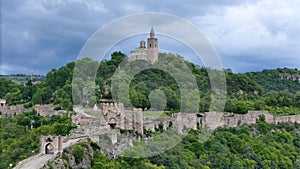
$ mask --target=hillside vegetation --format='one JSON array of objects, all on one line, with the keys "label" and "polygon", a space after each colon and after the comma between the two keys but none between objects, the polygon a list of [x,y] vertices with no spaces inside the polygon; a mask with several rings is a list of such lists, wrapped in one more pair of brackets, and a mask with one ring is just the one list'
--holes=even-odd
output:
[{"label": "hillside vegetation", "polygon": [[70,131],[76,127],[71,125],[71,119],[66,115],[61,116],[55,115],[48,117],[42,117],[34,111],[26,112],[26,113],[9,118],[0,118],[0,164],[0,168],[8,168],[9,164],[15,165],[19,161],[36,154],[39,152],[39,140],[40,136],[49,135],[68,135]]},{"label": "hillside vegetation", "polygon": [[[58,69],[52,69],[41,82],[40,84],[34,85],[29,80],[25,85],[18,85],[6,79],[0,78],[0,97],[6,99],[8,104],[11,105],[23,103],[29,106],[33,104],[43,104],[54,103],[58,109],[72,110],[72,106],[78,104],[92,106],[97,103],[101,99],[112,99],[112,94],[111,88],[112,78],[120,63],[129,65],[129,69],[133,71],[138,70],[149,65],[146,61],[140,60],[134,62],[128,63],[127,58],[122,52],[115,52],[111,55],[111,59],[99,63],[88,58],[82,59],[76,62],[72,62]],[[280,74],[287,74],[298,75],[300,70],[283,68],[285,69],[268,70],[264,70],[260,72],[238,73],[232,73],[230,69],[225,71],[227,90],[227,95],[225,111],[241,114],[245,113],[249,110],[267,110],[274,114],[298,114],[300,107],[300,82],[280,78]],[[164,92],[167,100],[165,110],[176,112],[180,110],[182,100],[180,90],[181,90],[176,81],[170,74],[162,70],[150,68],[142,71],[135,75],[131,82],[124,84],[130,86],[129,91],[129,100],[121,97],[116,98],[119,102],[123,102],[125,106],[131,104],[135,107],[139,107],[145,109],[156,109],[150,105],[149,98],[151,91],[158,89]],[[200,106],[190,105],[192,110],[200,112],[210,111],[210,104],[212,96],[210,80],[208,73],[209,68],[200,67],[192,63],[184,61],[192,73],[198,86],[198,90],[194,92],[185,93],[186,97],[198,101]],[[171,54],[161,53],[159,57],[158,67],[161,62],[173,63],[169,66],[175,73],[180,74],[181,70],[179,65],[180,57]],[[87,88],[88,100],[83,101],[82,97],[82,88]],[[192,86],[192,81],[184,78],[186,86]],[[73,79],[73,72],[82,76]],[[86,80],[95,78],[95,82],[91,82]],[[122,91],[122,86],[118,86],[120,91]],[[126,80],[122,76],[120,80]],[[158,103],[164,100],[156,100]],[[155,97],[159,99],[164,97]]]},{"label": "hillside vegetation", "polygon": [[[267,124],[262,117],[255,125],[245,125],[238,128],[218,128],[209,139],[203,142],[200,133],[206,132],[206,129],[198,129],[189,133],[179,145],[160,155],[142,159],[124,158],[110,159],[101,153],[101,148],[92,143],[88,146],[80,144],[74,146],[69,153],[74,155],[75,161],[80,163],[87,147],[93,148],[94,154],[91,163],[91,168],[228,168],[300,168],[300,145],[299,124],[286,123],[278,124]],[[58,69],[52,69],[39,84],[33,84],[29,79],[25,84],[19,85],[5,78],[0,78],[0,98],[5,98],[8,105],[22,104],[26,107],[30,107],[34,104],[54,104],[56,109],[72,110],[73,105],[81,105],[85,107],[91,107],[102,99],[111,100],[114,93],[111,87],[115,72],[119,69],[120,63],[124,64],[133,71],[143,67],[149,66],[147,62],[141,60],[129,63],[126,56],[120,52],[114,52],[109,60],[99,62],[86,58],[68,64]],[[234,73],[230,70],[225,70],[227,89],[227,96],[224,111],[243,114],[250,110],[268,110],[275,115],[290,114],[300,114],[300,83],[289,79],[282,79],[279,74],[286,74],[299,75],[299,70],[283,68],[274,70],[264,70],[260,72]],[[15,164],[22,159],[26,158],[38,152],[38,140],[41,135],[67,135],[73,127],[69,117],[63,116],[42,117],[33,111],[0,120],[0,168],[7,168],[10,163]],[[167,114],[180,111],[181,99],[181,87],[171,75],[161,70],[152,68],[138,72],[131,81],[126,84],[129,88],[129,100],[121,97],[115,98],[124,102],[126,107],[130,103],[134,106],[156,112],[160,107],[151,106],[149,99],[162,94],[161,92],[152,93],[156,90],[162,91],[166,98],[166,105],[164,109]],[[198,88],[194,92],[186,93],[187,97],[195,99],[199,105],[188,105],[193,111],[196,107],[196,113],[210,111],[210,102],[213,96],[210,88],[211,84],[207,71],[218,71],[198,66],[192,63],[184,61],[192,73]],[[172,63],[169,68],[174,70],[174,74],[180,74],[179,57],[172,54],[163,53],[158,55],[160,60]],[[192,79],[185,77],[186,86],[192,86]],[[83,88],[87,89],[87,101],[82,98]],[[152,103],[160,103],[165,100],[155,99]],[[73,79],[73,73],[83,75]],[[118,80],[126,80],[121,75]],[[96,82],[89,82],[93,77]]]},{"label": "hillside vegetation", "polygon": [[300,70],[296,69],[280,68],[276,68],[278,69],[269,70],[265,70],[258,72],[248,72],[244,74],[246,75],[253,80],[267,92],[272,91],[282,91],[286,90],[290,92],[291,93],[297,93],[300,89],[300,82],[297,80],[288,79],[285,77],[280,77],[283,75],[293,75],[300,76]]},{"label": "hillside vegetation", "polygon": [[281,123],[276,125],[272,124],[267,124],[263,118],[257,120],[258,123],[253,125],[244,125],[238,128],[227,128],[225,127],[217,129],[209,139],[203,142],[203,132],[206,132],[205,129],[193,130],[177,145],[171,149],[159,155],[146,158],[133,158],[119,157],[115,159],[111,159],[105,155],[101,153],[101,148],[92,142],[86,143],[81,143],[74,146],[64,152],[63,157],[48,165],[53,166],[62,159],[62,163],[69,167],[68,161],[70,160],[69,154],[73,154],[77,165],[85,162],[85,164],[92,163],[88,168],[97,169],[101,168],[112,169],[138,169],[142,168],[147,169],[184,169],[188,168],[195,169],[207,169],[211,168],[216,169],[254,169],[258,168],[269,169],[289,169],[294,168],[296,169],[300,167],[300,143],[299,124],[287,123]]}]

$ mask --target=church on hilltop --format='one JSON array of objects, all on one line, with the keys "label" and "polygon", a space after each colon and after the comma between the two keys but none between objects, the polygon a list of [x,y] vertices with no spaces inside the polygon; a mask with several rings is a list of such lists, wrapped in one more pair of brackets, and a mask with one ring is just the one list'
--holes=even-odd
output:
[{"label": "church on hilltop", "polygon": [[142,59],[147,61],[153,64],[155,62],[158,60],[158,40],[159,39],[155,38],[155,33],[153,28],[151,28],[150,34],[150,38],[147,38],[147,48],[146,46],[146,42],[142,40],[141,42],[140,40],[139,47],[135,50],[131,51],[131,52],[129,60],[130,61],[138,60]]}]

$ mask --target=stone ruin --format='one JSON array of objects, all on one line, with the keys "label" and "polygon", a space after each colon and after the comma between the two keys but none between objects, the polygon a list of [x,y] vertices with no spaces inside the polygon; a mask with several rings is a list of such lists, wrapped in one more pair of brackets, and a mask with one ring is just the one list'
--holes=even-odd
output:
[{"label": "stone ruin", "polygon": [[287,80],[298,81],[300,84],[300,75],[295,75],[286,73],[283,73],[279,74],[279,75],[282,80]]},{"label": "stone ruin", "polygon": [[63,152],[62,144],[63,142],[63,138],[60,136],[41,136],[40,139],[40,153],[43,154],[59,154]]},{"label": "stone ruin", "polygon": [[249,111],[245,114],[242,115],[238,114],[230,114],[226,113],[208,112],[204,113],[201,118],[201,126],[203,127],[207,126],[209,128],[213,130],[217,128],[218,127],[226,126],[231,127],[237,127],[244,124],[255,124],[257,120],[260,116],[264,116],[267,123],[272,123],[276,124],[280,122],[293,122],[300,123],[300,114],[298,115],[292,115],[276,116],[272,115],[267,111],[261,110],[263,111]]},{"label": "stone ruin", "polygon": [[[92,140],[102,146],[104,152],[110,154],[114,157],[120,154],[124,150],[133,146],[131,141],[137,138],[122,136],[119,129],[135,131],[142,134],[144,129],[154,131],[162,125],[163,125],[163,130],[168,130],[171,121],[172,124],[172,128],[176,130],[180,135],[186,133],[189,129],[206,128],[213,130],[219,127],[227,126],[230,127],[237,127],[244,124],[255,124],[257,120],[260,116],[264,116],[267,123],[292,122],[300,123],[300,115],[274,116],[267,111],[249,111],[245,114],[241,115],[232,113],[206,112],[202,114],[196,113],[174,113],[169,117],[158,118],[156,119],[147,117],[143,117],[142,110],[138,109],[126,110],[122,103],[104,103],[102,106],[102,110],[97,110],[100,114],[100,118],[90,117],[85,117],[77,115],[72,117],[73,123],[78,125],[77,129],[72,131],[68,139],[88,136]],[[44,154],[58,153],[62,153],[62,143],[64,138],[59,136],[42,136],[40,140],[40,152]]]},{"label": "stone ruin", "polygon": [[11,117],[15,115],[21,114],[25,112],[28,112],[34,110],[41,116],[46,116],[59,115],[67,114],[69,117],[71,113],[70,111],[60,110],[55,110],[51,109],[48,105],[34,105],[33,107],[29,108],[24,108],[24,106],[22,105],[16,105],[14,106],[9,106],[1,107],[0,105],[0,109],[1,115],[0,113],[0,118]]},{"label": "stone ruin", "polygon": [[132,130],[136,131],[140,133],[143,133],[143,128],[142,109],[140,108],[134,108],[131,110],[125,110],[124,105],[123,103],[103,103],[103,110],[101,111],[101,115],[109,126],[113,129],[119,128],[121,129],[128,130]]},{"label": "stone ruin", "polygon": [[[214,130],[218,127],[224,126],[233,127],[237,127],[243,124],[254,124],[261,115],[265,116],[267,124],[268,123],[288,122],[288,121],[300,123],[300,115],[275,116],[271,115],[268,111],[249,111],[245,114],[237,114],[218,112],[206,112],[202,114],[194,113],[174,113],[169,117],[157,118],[147,117],[143,117],[142,109],[136,108],[131,109],[133,110],[126,110],[123,103],[102,103],[102,110],[99,110],[100,116],[101,118],[99,119],[91,117],[81,117],[77,116],[73,117],[73,123],[78,125],[79,124],[84,124],[101,127],[101,129],[108,129],[106,128],[115,129],[132,130],[142,134],[144,129],[154,131],[162,124],[165,131],[171,123],[173,127],[181,134],[184,128],[193,129],[197,129],[197,126],[202,127],[207,127]],[[96,130],[88,129],[91,131],[95,131]]]},{"label": "stone ruin", "polygon": [[6,100],[5,99],[1,99],[0,97],[0,107],[3,108],[1,107],[6,107]]}]

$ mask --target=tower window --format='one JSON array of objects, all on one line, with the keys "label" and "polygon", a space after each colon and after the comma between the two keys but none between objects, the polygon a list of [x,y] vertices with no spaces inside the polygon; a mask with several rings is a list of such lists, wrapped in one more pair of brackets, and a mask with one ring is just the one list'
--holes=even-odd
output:
[{"label": "tower window", "polygon": [[150,46],[151,48],[151,43]]}]

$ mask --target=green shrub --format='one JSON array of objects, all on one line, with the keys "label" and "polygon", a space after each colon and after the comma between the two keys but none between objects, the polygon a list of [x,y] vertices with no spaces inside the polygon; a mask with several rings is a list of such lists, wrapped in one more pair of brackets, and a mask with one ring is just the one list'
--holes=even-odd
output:
[{"label": "green shrub", "polygon": [[75,158],[75,162],[78,163],[79,163],[83,160],[84,154],[84,149],[79,145],[74,145],[73,148],[72,154]]}]

